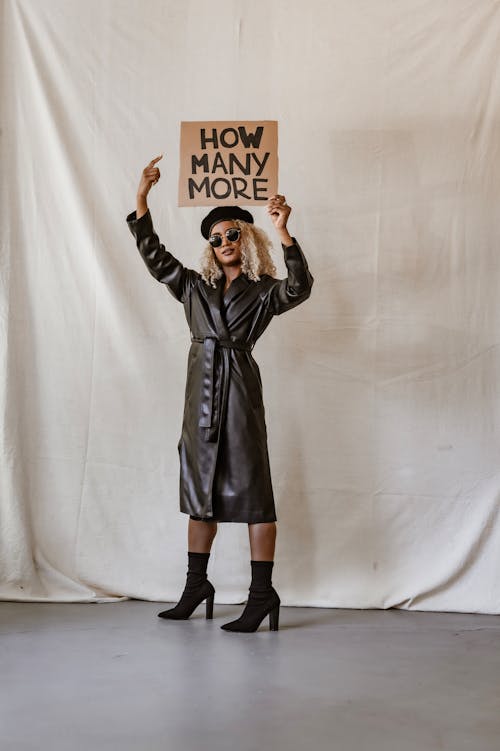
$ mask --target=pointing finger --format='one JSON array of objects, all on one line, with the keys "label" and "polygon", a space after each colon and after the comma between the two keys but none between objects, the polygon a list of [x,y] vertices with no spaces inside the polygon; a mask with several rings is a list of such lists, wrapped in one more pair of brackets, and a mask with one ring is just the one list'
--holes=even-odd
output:
[{"label": "pointing finger", "polygon": [[151,160],[148,166],[151,166],[155,164],[160,160],[162,159],[163,155],[163,153]]}]

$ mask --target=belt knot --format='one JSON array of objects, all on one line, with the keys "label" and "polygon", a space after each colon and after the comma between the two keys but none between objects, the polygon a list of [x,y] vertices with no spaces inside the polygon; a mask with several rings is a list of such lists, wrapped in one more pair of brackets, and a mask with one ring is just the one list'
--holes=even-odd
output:
[{"label": "belt knot", "polygon": [[[229,339],[223,339],[211,335],[200,337],[202,336],[191,335],[191,342],[199,342],[203,344],[203,372],[201,390],[199,421],[199,427],[205,428],[204,441],[217,440],[220,414],[223,404],[224,397],[227,392],[229,373],[229,359],[227,349],[239,350],[251,352],[255,342],[240,342]],[[216,347],[226,351],[222,360],[222,377],[220,381],[222,392],[217,400],[218,408],[214,409],[216,400],[215,387],[216,380],[214,371],[215,365],[215,353]]]}]

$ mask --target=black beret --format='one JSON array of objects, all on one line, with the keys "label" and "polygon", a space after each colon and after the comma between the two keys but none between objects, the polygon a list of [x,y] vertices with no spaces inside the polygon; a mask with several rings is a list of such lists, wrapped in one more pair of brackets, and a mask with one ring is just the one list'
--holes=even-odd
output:
[{"label": "black beret", "polygon": [[201,224],[201,233],[204,238],[208,240],[212,227],[219,222],[238,219],[251,224],[254,224],[253,216],[247,211],[238,206],[218,206],[210,211],[208,215],[203,220]]}]

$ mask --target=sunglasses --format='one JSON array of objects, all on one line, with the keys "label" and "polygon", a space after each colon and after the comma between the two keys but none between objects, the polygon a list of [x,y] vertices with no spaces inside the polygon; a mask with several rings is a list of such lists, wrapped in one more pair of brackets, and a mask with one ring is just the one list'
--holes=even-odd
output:
[{"label": "sunglasses", "polygon": [[[239,240],[241,234],[241,230],[237,228],[229,228],[224,232],[226,239],[230,242],[235,242]],[[220,247],[223,241],[221,234],[217,234],[210,236],[209,241],[210,245],[214,248]]]}]

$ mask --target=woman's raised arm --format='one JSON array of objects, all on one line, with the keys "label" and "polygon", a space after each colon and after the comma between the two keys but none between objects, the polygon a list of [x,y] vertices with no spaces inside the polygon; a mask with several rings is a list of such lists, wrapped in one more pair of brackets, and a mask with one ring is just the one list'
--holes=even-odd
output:
[{"label": "woman's raised arm", "polygon": [[154,165],[164,156],[160,155],[152,160],[143,170],[137,193],[137,209],[127,216],[127,223],[131,232],[135,237],[138,250],[152,276],[158,281],[166,285],[174,297],[180,302],[184,302],[190,290],[200,276],[198,272],[187,268],[167,250],[160,242],[158,235],[154,231],[152,219],[147,203],[147,196],[151,188],[160,178],[160,169]]},{"label": "woman's raised arm", "polygon": [[288,275],[285,279],[276,281],[269,291],[267,302],[269,308],[274,315],[279,315],[295,307],[309,298],[314,280],[309,270],[307,261],[302,250],[296,240],[290,236],[287,227],[288,218],[291,212],[291,207],[287,204],[285,196],[277,195],[269,199],[267,209],[282,244]]}]

